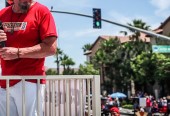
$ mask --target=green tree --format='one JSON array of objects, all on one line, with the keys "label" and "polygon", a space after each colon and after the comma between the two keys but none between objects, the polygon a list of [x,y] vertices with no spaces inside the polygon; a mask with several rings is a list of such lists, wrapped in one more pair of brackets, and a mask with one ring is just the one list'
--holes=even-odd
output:
[{"label": "green tree", "polygon": [[66,70],[67,59],[68,60],[69,59],[68,55],[64,54],[62,58],[61,56],[61,65],[62,65],[64,70]]},{"label": "green tree", "polygon": [[75,65],[75,62],[71,59],[73,58],[69,58],[69,56],[65,54],[64,54],[62,58],[61,59],[61,66],[62,64],[64,71],[63,69],[63,73],[64,75],[68,74],[66,75],[70,74],[74,74],[74,70],[69,67]]},{"label": "green tree", "polygon": [[89,51],[92,45],[89,43],[87,44],[85,44],[82,48],[84,53],[88,51],[88,49]]},{"label": "green tree", "polygon": [[85,65],[80,64],[79,69],[77,72],[78,75],[98,75],[99,73],[99,71],[95,69],[94,68],[93,64],[89,63],[90,62],[85,62]]},{"label": "green tree", "polygon": [[51,70],[53,69],[49,69],[46,71],[46,75],[56,75],[56,71]]},{"label": "green tree", "polygon": [[[142,29],[146,30],[150,30],[150,26],[148,25],[140,19],[135,19],[131,22],[133,23],[127,23],[128,25]],[[130,31],[130,32],[134,33],[135,36],[139,37],[140,36],[140,32],[133,29],[129,29]]]},{"label": "green tree", "polygon": [[[158,54],[150,52],[141,52],[143,53],[139,55],[132,61],[131,62],[131,66],[134,72],[135,72],[136,78],[134,79],[137,84],[138,84],[142,87],[146,87],[148,88],[144,88],[141,90],[151,93],[153,90],[153,88],[152,88],[156,81],[163,87],[161,88],[165,88],[165,86],[169,87],[169,83],[168,85],[167,80],[169,80],[169,76],[168,76],[170,73],[168,70],[170,69],[170,58],[169,58],[162,54]],[[163,93],[165,92],[163,89]],[[145,85],[145,86],[141,86],[143,85]],[[149,86],[149,88],[147,87]]]},{"label": "green tree", "polygon": [[[132,34],[130,37],[131,41],[125,43],[121,43],[118,37],[107,39],[109,40],[105,40],[101,43],[100,47],[96,53],[92,60],[92,62],[96,68],[100,69],[100,71],[101,79],[102,79],[105,86],[109,86],[107,87],[110,88],[114,87],[116,91],[117,90],[121,90],[120,91],[123,89],[119,86],[121,85],[125,85],[125,86],[135,78],[135,74],[130,66],[131,59],[132,60],[138,55],[142,53],[142,51],[146,51],[151,48],[150,44],[148,44],[140,39],[140,33],[136,31],[132,30],[129,30],[133,33]],[[148,27],[142,20],[133,20],[133,24],[129,24],[129,25],[144,29],[149,29],[149,25]],[[107,81],[105,80],[106,78],[105,77],[109,78],[111,80]],[[126,34],[128,33],[124,32],[122,33]]]},{"label": "green tree", "polygon": [[[125,46],[123,46],[125,53],[125,57],[126,59],[124,61],[123,74],[125,78],[130,78],[126,80],[130,80],[132,94],[134,94],[135,90],[135,89],[134,86],[135,88],[134,78],[136,78],[134,73],[131,67],[130,68],[130,63],[132,59],[133,59],[138,55],[142,53],[143,51],[147,51],[151,49],[151,44],[149,43],[145,43],[147,42],[141,39],[143,38],[140,38],[140,35],[141,33],[135,30],[131,29],[128,30],[133,33],[132,34],[130,37],[131,41],[123,45]],[[128,23],[128,25],[132,26],[146,30],[150,30],[150,25],[149,27],[146,23],[139,19],[135,19],[132,21],[132,25],[131,23]]]},{"label": "green tree", "polygon": [[60,70],[60,63],[62,58],[63,52],[60,48],[57,48],[57,49],[55,56],[56,58],[55,62],[57,65],[57,73],[59,76]]},{"label": "green tree", "polygon": [[[118,38],[116,36],[115,38],[111,38],[102,42],[99,49],[98,50],[92,60],[93,63],[96,68],[100,70],[101,80],[102,78],[103,83],[102,88],[105,89],[110,88],[108,89],[111,89],[106,91],[112,92],[112,89],[115,85],[115,81],[116,77],[118,78],[119,73],[118,73],[120,60],[122,60],[118,57],[122,55],[121,54],[118,50],[121,44]],[[110,79],[111,80],[106,80],[106,77]]]},{"label": "green tree", "polygon": [[[169,56],[168,56],[165,54],[159,54],[159,57],[157,63],[156,61],[157,66],[157,70],[158,69],[156,73],[156,75],[158,75],[156,79],[157,79],[162,88],[162,94],[161,92],[162,96],[160,97],[162,97],[170,93],[170,90],[167,88],[170,88],[170,83],[169,85],[170,79],[169,77],[170,73],[170,60]],[[168,89],[165,89],[166,88]]]}]

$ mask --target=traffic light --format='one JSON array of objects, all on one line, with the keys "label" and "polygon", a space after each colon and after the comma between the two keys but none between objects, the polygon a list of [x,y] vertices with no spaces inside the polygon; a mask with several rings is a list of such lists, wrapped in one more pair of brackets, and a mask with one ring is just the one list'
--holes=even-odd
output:
[{"label": "traffic light", "polygon": [[93,28],[101,29],[100,28],[102,27],[101,22],[101,9],[93,8]]}]

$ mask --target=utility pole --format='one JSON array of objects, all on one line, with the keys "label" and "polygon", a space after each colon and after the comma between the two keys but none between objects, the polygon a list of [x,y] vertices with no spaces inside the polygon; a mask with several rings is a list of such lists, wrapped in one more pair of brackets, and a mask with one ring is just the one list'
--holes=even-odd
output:
[{"label": "utility pole", "polygon": [[[112,24],[123,27],[134,30],[140,32],[147,34],[154,37],[166,40],[170,40],[170,37],[163,35],[158,34],[154,32],[146,30],[131,26],[127,25],[126,25],[112,21],[106,20],[107,19],[102,19],[100,20],[111,24]],[[54,13],[68,14],[73,15],[84,16],[82,17],[92,18],[93,20],[93,16],[88,15],[84,14],[70,12],[62,11],[53,11],[51,8],[51,12]]]},{"label": "utility pole", "polygon": [[13,0],[5,0],[5,6],[7,7],[11,5],[12,3],[13,5]]},{"label": "utility pole", "polygon": [[5,0],[5,5],[6,7],[11,5]]}]

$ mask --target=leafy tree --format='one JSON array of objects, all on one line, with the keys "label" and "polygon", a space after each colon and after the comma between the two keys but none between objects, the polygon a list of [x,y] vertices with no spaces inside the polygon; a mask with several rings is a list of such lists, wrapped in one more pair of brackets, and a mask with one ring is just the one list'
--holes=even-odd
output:
[{"label": "leafy tree", "polygon": [[69,67],[75,65],[75,62],[71,59],[73,58],[69,58],[65,53],[61,59],[61,66],[62,64],[64,71],[63,69],[63,73],[64,75],[68,74],[66,75],[70,74],[74,74],[74,70]]},{"label": "leafy tree", "polygon": [[[112,87],[116,84],[112,84],[115,83],[115,80],[117,76],[117,80],[120,76],[118,72],[119,72],[119,64],[121,60],[121,52],[118,52],[120,48],[121,43],[120,42],[118,38],[116,36],[115,38],[111,38],[102,42],[99,49],[98,50],[92,60],[92,63],[93,61],[95,67],[100,70],[101,77],[103,81],[103,86],[105,87],[106,85],[111,89],[107,91],[113,92],[112,91]],[[111,80],[106,80],[106,78],[107,77]],[[105,89],[107,89],[106,87]]]},{"label": "leafy tree", "polygon": [[90,50],[90,49],[92,45],[89,43],[87,44],[85,44],[82,48],[84,53],[89,50]]},{"label": "leafy tree", "polygon": [[56,75],[56,71],[51,70],[53,69],[49,69],[46,71],[46,75]]},{"label": "leafy tree", "polygon": [[[157,66],[157,70],[158,69],[156,73],[158,75],[156,79],[157,79],[162,88],[162,94],[161,92],[162,96],[160,97],[162,97],[170,93],[170,89],[167,88],[170,88],[170,83],[169,85],[170,79],[169,77],[170,73],[170,60],[169,56],[168,56],[165,54],[159,54],[160,59],[159,57],[157,63],[156,61]],[[165,89],[166,88],[168,89]]]},{"label": "leafy tree", "polygon": [[57,65],[57,73],[59,76],[60,68],[60,63],[62,58],[63,52],[60,48],[57,48],[57,50],[55,55],[56,59],[55,62]]},{"label": "leafy tree", "polygon": [[128,32],[127,34],[127,31],[121,31],[119,32],[124,34],[124,36],[127,36]]},{"label": "leafy tree", "polygon": [[68,55],[64,54],[62,58],[61,56],[61,65],[62,65],[64,70],[66,70],[67,59],[68,60],[69,59]]},{"label": "leafy tree", "polygon": [[[147,88],[143,88],[143,92],[144,91],[151,93],[153,91],[152,87],[156,81],[164,88],[164,87],[170,85],[165,82],[169,79],[168,76],[170,73],[168,70],[170,69],[170,58],[169,58],[162,54],[158,54],[150,52],[141,52],[143,53],[139,55],[131,62],[131,66],[133,70],[134,71],[136,76],[135,81],[140,85],[146,85],[143,87],[147,87]],[[150,89],[148,89],[147,85],[148,86],[150,86]],[[163,84],[164,82],[164,86]]]},{"label": "leafy tree", "polygon": [[[133,33],[132,34],[130,37],[131,41],[127,43],[124,46],[124,50],[127,52],[125,53],[126,59],[124,65],[126,67],[123,67],[125,71],[122,72],[126,72],[128,73],[123,73],[123,75],[127,78],[129,77],[131,85],[131,87],[135,87],[131,84],[135,83],[133,81],[133,79],[137,77],[134,76],[136,76],[133,71],[131,67],[130,66],[130,61],[136,57],[136,56],[140,54],[144,51],[147,51],[151,49],[151,45],[148,43],[147,43],[140,38],[140,34],[141,34],[140,32],[132,29],[129,29],[129,31]],[[132,23],[133,24],[129,23],[127,24],[131,26],[132,26],[146,30],[150,30],[150,25],[149,27],[146,23],[139,19],[134,19]],[[135,88],[132,88],[132,91],[134,92]],[[133,93],[131,93],[133,94],[135,93]]]},{"label": "leafy tree", "polygon": [[94,68],[93,64],[86,62],[85,61],[85,65],[80,64],[79,69],[77,72],[78,75],[98,75],[99,73],[99,71],[95,69]]},{"label": "leafy tree", "polygon": [[[135,19],[131,22],[133,23],[126,23],[130,26],[137,27],[138,28],[146,30],[150,30],[150,26],[148,25],[140,19]],[[140,36],[140,32],[133,29],[129,29],[131,31],[129,32],[135,33],[133,34],[139,37]]]},{"label": "leafy tree", "polygon": [[[111,38],[108,40],[103,41],[100,46],[100,49],[98,50],[93,58],[93,62],[95,67],[99,67],[97,68],[100,69],[101,74],[104,74],[100,77],[104,80],[105,85],[110,83],[111,85],[110,87],[114,85],[115,86],[114,88],[118,90],[121,90],[121,88],[115,88],[117,87],[121,87],[118,85],[127,85],[134,77],[135,79],[135,75],[130,65],[131,60],[135,58],[138,55],[142,53],[142,51],[146,51],[151,48],[150,44],[148,44],[140,39],[140,32],[135,31],[133,30],[129,30],[133,33],[130,37],[131,41],[130,42],[122,43],[119,40],[119,38]],[[129,25],[144,29],[148,30],[150,26],[148,26],[141,20],[133,20],[133,24],[128,23],[130,24]],[[105,82],[105,76],[106,76],[112,80],[108,82]],[[127,32],[123,31],[122,32],[127,35]]]}]

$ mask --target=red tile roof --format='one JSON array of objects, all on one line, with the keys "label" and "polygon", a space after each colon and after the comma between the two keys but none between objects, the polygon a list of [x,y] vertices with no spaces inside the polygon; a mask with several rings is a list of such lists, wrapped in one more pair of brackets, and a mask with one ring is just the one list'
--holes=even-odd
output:
[{"label": "red tile roof", "polygon": [[[91,48],[89,49],[92,50],[92,49],[99,40],[99,39],[108,40],[111,38],[115,38],[115,37],[119,38],[121,43],[125,43],[126,42],[131,41],[130,38],[130,36],[112,36],[102,35],[98,37],[94,43],[93,43]],[[149,38],[145,35],[147,34],[141,33],[140,37],[143,41],[150,42],[150,38]]]}]

